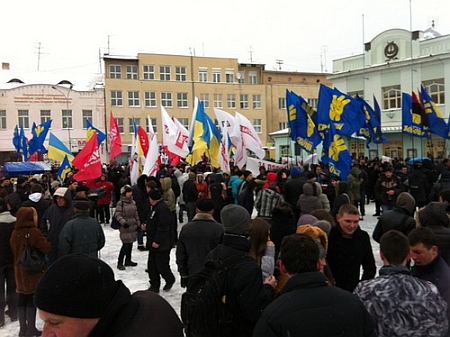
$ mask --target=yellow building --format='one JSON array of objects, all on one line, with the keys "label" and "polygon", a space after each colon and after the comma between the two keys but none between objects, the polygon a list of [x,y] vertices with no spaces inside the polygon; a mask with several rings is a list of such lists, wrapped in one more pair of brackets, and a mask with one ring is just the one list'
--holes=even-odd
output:
[{"label": "yellow building", "polygon": [[130,144],[133,131],[132,117],[139,125],[148,127],[148,117],[150,117],[158,135],[158,141],[162,142],[161,129],[161,104],[170,115],[176,118],[189,130],[195,96],[204,103],[206,113],[215,121],[214,108],[218,108],[233,114],[236,110],[246,116],[254,126],[265,146],[271,147],[270,133],[287,127],[286,97],[286,89],[292,90],[306,99],[315,107],[317,103],[319,83],[330,84],[322,73],[309,73],[274,71],[266,71],[264,64],[255,64],[239,63],[237,59],[227,58],[150,54],[139,54],[135,57],[105,55],[105,91],[106,111],[112,111],[119,124],[123,144]]}]

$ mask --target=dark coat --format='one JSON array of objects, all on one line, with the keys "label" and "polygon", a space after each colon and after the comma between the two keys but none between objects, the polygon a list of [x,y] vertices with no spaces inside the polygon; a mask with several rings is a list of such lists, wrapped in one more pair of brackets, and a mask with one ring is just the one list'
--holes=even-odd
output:
[{"label": "dark coat", "polygon": [[436,225],[428,225],[426,227],[432,230],[436,237],[438,241],[438,250],[440,255],[449,266],[450,266],[450,228],[442,226]]},{"label": "dark coat", "polygon": [[66,224],[60,233],[59,242],[59,248],[58,253],[59,257],[64,255],[76,253],[88,255],[95,258],[98,258],[98,251],[104,247],[105,243],[105,236],[102,227],[97,220],[91,217],[86,212],[81,214],[77,214],[70,220]]},{"label": "dark coat", "polygon": [[153,337],[184,337],[182,324],[176,313],[167,301],[157,294],[147,291],[139,291],[133,294],[123,285],[122,281],[117,281],[119,285],[117,293],[107,310],[89,335],[91,337],[122,337],[151,335]]},{"label": "dark coat", "polygon": [[197,213],[194,217],[192,221],[183,226],[180,232],[176,252],[176,262],[178,266],[178,272],[183,276],[193,275],[203,268],[205,263],[205,259],[208,253],[220,243],[224,232],[223,226],[215,221],[211,215],[206,213]]},{"label": "dark coat", "polygon": [[407,236],[411,230],[413,230],[416,226],[416,222],[414,218],[408,214],[408,213],[404,208],[395,207],[394,208],[383,213],[380,217],[373,232],[372,236],[375,241],[379,243],[382,235],[387,232],[391,230],[396,230],[401,232]]},{"label": "dark coat", "polygon": [[38,224],[41,224],[44,215],[46,210],[50,207],[50,203],[49,201],[44,199],[43,195],[40,193],[34,193],[28,196],[33,198],[36,194],[37,195],[41,194],[41,198],[36,202],[29,199],[25,201],[21,204],[21,207],[32,207],[36,209],[38,216]]},{"label": "dark coat", "polygon": [[[379,201],[381,205],[386,205],[395,206],[397,198],[400,193],[404,191],[404,187],[400,179],[394,173],[391,178],[392,179],[388,179],[385,174],[386,173],[381,173],[378,178],[377,183],[376,181],[374,192],[376,197]],[[394,190],[395,193],[391,196],[386,193],[390,190]]]},{"label": "dark coat", "polygon": [[19,211],[14,230],[12,233],[10,243],[14,256],[14,267],[16,283],[16,292],[24,294],[34,294],[36,286],[43,274],[43,272],[31,272],[23,270],[19,262],[27,240],[25,236],[29,233],[28,244],[32,249],[36,249],[44,253],[49,253],[51,249],[51,245],[43,235],[37,226],[37,222],[33,218],[33,213],[32,208],[23,208],[31,211],[22,213]]},{"label": "dark coat", "polygon": [[281,243],[283,238],[288,235],[295,233],[297,228],[296,223],[297,223],[292,212],[282,212],[279,208],[275,208],[272,212],[272,216],[269,222],[271,224],[270,235],[271,239],[275,245],[276,257],[280,249]]},{"label": "dark coat", "polygon": [[[369,234],[358,227],[351,238],[345,238],[342,234],[339,224],[331,229],[328,242],[327,261],[329,265],[336,282],[336,286],[352,292],[360,280],[365,280],[372,279],[376,273],[376,267]],[[362,266],[364,273],[360,277],[360,270]]]},{"label": "dark coat", "polygon": [[[153,251],[166,251],[172,249],[172,241],[170,233],[170,226],[172,214],[165,202],[161,198],[152,208],[150,212],[146,222],[147,242],[147,248]],[[152,245],[153,241],[161,245],[157,248],[153,248]]]},{"label": "dark coat", "polygon": [[[262,272],[256,261],[248,255],[240,262],[229,269],[226,278],[226,298],[230,310],[234,315],[232,325],[229,330],[223,335],[240,337],[241,336],[251,336],[255,325],[259,318],[262,311],[270,302],[274,296],[274,289],[269,285],[263,285],[262,278]],[[244,236],[224,234],[223,243],[219,245],[208,254],[206,261],[210,261],[219,259],[222,260],[239,252],[244,253],[249,253],[249,241]]]},{"label": "dark coat", "polygon": [[[120,238],[123,243],[132,243],[136,241],[137,233],[137,228],[140,228],[140,223],[139,216],[135,201],[131,198],[127,198],[122,195],[120,201],[116,205],[116,209],[114,215],[121,225],[119,229],[120,233]],[[128,227],[126,228],[124,227],[125,223]]]},{"label": "dark coat", "polygon": [[138,178],[137,184],[132,187],[133,193],[133,200],[135,201],[139,216],[140,223],[143,224],[147,218],[150,210],[150,205],[145,184],[146,175],[143,175]]},{"label": "dark coat", "polygon": [[196,185],[194,180],[188,179],[190,180],[185,181],[182,189],[183,199],[185,203],[192,202],[197,202],[198,197],[198,193]]},{"label": "dark coat", "polygon": [[375,336],[373,319],[356,296],[336,287],[329,286],[323,272],[308,272],[291,277],[282,290],[281,295],[264,310],[253,332],[253,336],[258,337],[265,336],[269,337],[284,336],[300,337],[353,336],[363,337],[368,336]]},{"label": "dark coat", "polygon": [[9,211],[4,212],[0,213],[0,268],[5,266],[12,265],[14,261],[14,256],[10,244],[10,240],[12,233],[14,229],[16,218],[11,215]]},{"label": "dark coat", "polygon": [[439,194],[442,190],[446,189],[450,189],[450,171],[448,170],[444,170],[441,174],[439,181],[434,184],[429,195],[429,200],[432,201],[438,201]]}]

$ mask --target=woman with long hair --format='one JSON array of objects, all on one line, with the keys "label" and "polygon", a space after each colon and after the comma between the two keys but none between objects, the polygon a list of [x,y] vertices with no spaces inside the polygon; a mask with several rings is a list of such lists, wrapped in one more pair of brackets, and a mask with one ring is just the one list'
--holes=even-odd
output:
[{"label": "woman with long hair", "polygon": [[270,276],[274,274],[275,260],[275,247],[274,243],[270,239],[270,224],[265,220],[261,218],[257,217],[252,220],[249,228],[250,244],[250,254],[255,260],[261,268],[263,276],[263,280]]},{"label": "woman with long hair", "polygon": [[14,256],[14,267],[16,283],[16,291],[19,295],[18,302],[18,314],[20,327],[19,336],[41,336],[41,331],[37,330],[35,323],[36,321],[36,307],[34,306],[33,297],[37,284],[44,272],[44,270],[37,272],[27,271],[22,268],[20,259],[27,243],[32,249],[38,250],[44,254],[49,253],[51,249],[51,245],[38,228],[38,215],[36,210],[32,207],[20,207],[17,212],[16,217],[16,223],[10,239],[10,243]]}]

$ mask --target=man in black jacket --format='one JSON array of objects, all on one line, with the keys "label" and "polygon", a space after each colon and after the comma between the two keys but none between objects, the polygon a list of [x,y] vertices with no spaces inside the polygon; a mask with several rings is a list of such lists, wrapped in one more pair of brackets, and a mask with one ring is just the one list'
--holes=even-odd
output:
[{"label": "man in black jacket", "polygon": [[63,257],[56,261],[46,272],[37,285],[34,298],[35,304],[44,323],[42,336],[86,337],[90,336],[121,337],[150,335],[157,337],[183,337],[182,325],[174,309],[161,297],[149,291],[141,291],[131,294],[129,289],[119,280],[115,280],[113,270],[104,262],[98,259],[79,254],[72,254]]},{"label": "man in black jacket", "polygon": [[329,286],[325,275],[320,271],[323,266],[322,261],[319,257],[319,243],[307,234],[294,234],[284,238],[281,246],[280,259],[281,270],[288,275],[289,279],[283,288],[281,295],[264,310],[253,332],[253,337],[272,336],[310,337],[335,336],[339,335],[346,336],[375,336],[374,323],[370,315],[359,300],[354,295],[336,287]]},{"label": "man in black jacket", "polygon": [[149,290],[158,293],[160,286],[162,276],[166,283],[163,289],[165,291],[169,291],[175,282],[175,277],[172,272],[170,266],[170,252],[173,243],[171,239],[170,230],[170,226],[171,212],[162,198],[161,192],[157,189],[152,189],[149,194],[150,203],[152,207],[146,222],[142,229],[147,232],[147,248],[149,249],[148,262],[148,271],[150,282],[150,286]]},{"label": "man in black jacket", "polygon": [[202,199],[197,202],[197,212],[192,221],[183,226],[180,233],[176,251],[176,260],[181,278],[181,285],[183,288],[187,286],[189,276],[198,272],[204,265],[207,254],[220,243],[224,232],[223,226],[215,221],[213,217],[214,209],[214,203],[209,199]]},{"label": "man in black jacket", "polygon": [[188,220],[188,222],[192,221],[195,215],[196,204],[198,197],[198,192],[195,183],[195,178],[196,176],[194,172],[190,172],[188,175],[188,180],[184,182],[182,190],[182,195],[184,203],[185,202]]}]

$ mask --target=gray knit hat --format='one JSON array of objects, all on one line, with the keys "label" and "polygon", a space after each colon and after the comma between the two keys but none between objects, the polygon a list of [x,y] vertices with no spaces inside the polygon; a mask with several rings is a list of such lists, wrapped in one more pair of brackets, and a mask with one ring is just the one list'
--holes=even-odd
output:
[{"label": "gray knit hat", "polygon": [[251,219],[249,214],[247,210],[243,207],[238,205],[232,204],[224,206],[220,213],[221,217],[222,224],[226,233],[240,234],[244,234],[248,228],[250,224]]}]

